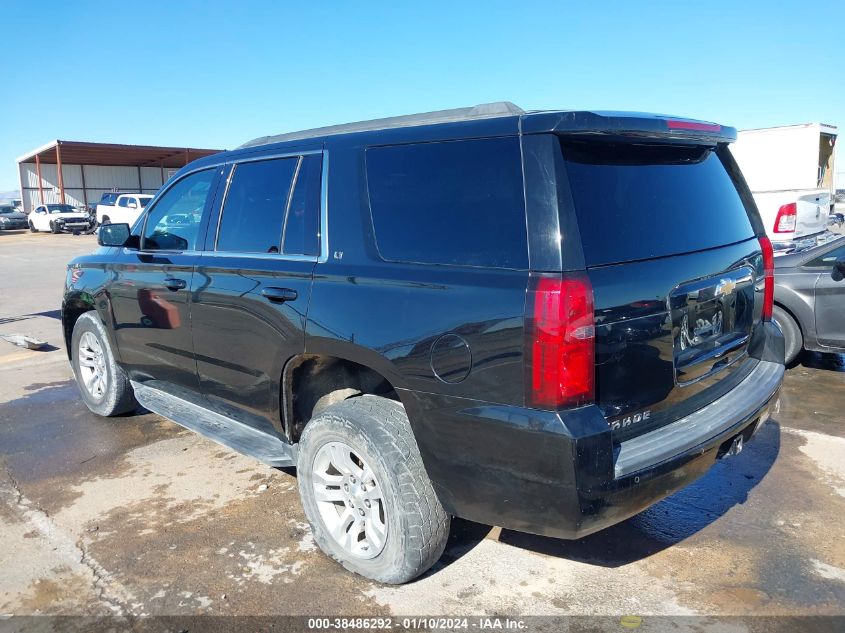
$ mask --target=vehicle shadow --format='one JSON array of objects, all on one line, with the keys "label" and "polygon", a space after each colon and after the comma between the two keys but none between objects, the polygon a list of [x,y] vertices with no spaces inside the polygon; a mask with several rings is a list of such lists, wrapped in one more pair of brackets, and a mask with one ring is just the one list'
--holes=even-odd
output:
[{"label": "vehicle shadow", "polygon": [[803,351],[799,356],[797,360],[791,367],[800,366],[806,368],[826,370],[840,372],[845,372],[845,354]]},{"label": "vehicle shadow", "polygon": [[522,533],[459,520],[453,521],[449,544],[438,568],[442,569],[470,551],[484,538],[491,538],[508,545],[542,554],[609,568],[619,567],[648,557],[696,534],[723,516],[735,506],[745,504],[750,491],[765,477],[778,456],[780,449],[780,425],[771,419],[762,427],[739,455],[716,463],[702,478],[630,519],[578,540],[571,541]]}]

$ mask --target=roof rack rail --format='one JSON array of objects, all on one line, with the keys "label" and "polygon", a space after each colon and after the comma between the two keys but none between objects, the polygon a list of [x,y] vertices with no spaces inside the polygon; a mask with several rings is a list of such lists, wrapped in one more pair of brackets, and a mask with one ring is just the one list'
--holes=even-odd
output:
[{"label": "roof rack rail", "polygon": [[451,109],[350,123],[270,136],[259,137],[241,145],[238,149],[253,147],[274,143],[312,138],[331,135],[434,124],[519,115],[524,114],[524,110],[508,101],[503,101],[476,105],[469,107]]}]

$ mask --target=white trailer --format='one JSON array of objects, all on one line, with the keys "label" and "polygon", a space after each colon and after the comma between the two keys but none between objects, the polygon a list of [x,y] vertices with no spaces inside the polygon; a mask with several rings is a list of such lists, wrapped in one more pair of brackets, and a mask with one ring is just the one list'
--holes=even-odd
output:
[{"label": "white trailer", "polygon": [[835,126],[819,123],[802,124],[740,131],[736,142],[731,149],[752,191],[767,232],[776,250],[788,250],[813,245],[828,239],[830,235],[828,231],[829,215],[833,210],[835,187],[835,162],[837,130]]}]

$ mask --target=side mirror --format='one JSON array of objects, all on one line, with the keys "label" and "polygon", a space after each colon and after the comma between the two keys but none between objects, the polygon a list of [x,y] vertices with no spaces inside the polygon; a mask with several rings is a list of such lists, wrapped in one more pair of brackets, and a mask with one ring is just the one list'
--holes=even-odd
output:
[{"label": "side mirror", "polygon": [[128,208],[137,209],[138,204],[134,202],[130,202],[128,205]]},{"label": "side mirror", "polygon": [[832,279],[837,282],[841,281],[845,276],[845,256],[841,256],[834,261],[833,268],[831,274]]},{"label": "side mirror", "polygon": [[99,245],[110,247],[121,247],[126,245],[130,237],[130,226],[126,223],[117,223],[115,224],[105,224],[100,226],[97,239]]}]

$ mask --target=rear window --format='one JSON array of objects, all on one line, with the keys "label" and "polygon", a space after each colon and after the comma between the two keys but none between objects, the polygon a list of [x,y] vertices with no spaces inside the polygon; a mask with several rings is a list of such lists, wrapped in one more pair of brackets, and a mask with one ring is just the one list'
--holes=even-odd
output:
[{"label": "rear window", "polygon": [[753,229],[741,199],[721,160],[713,149],[690,146],[624,143],[620,144],[562,141],[562,149],[573,197],[587,265],[594,266],[673,255],[731,244],[755,237]]},{"label": "rear window", "polygon": [[371,148],[367,152],[367,174],[371,208],[378,249],[384,259],[393,261],[512,268],[527,268],[527,245],[521,163],[518,138],[496,138]]}]

